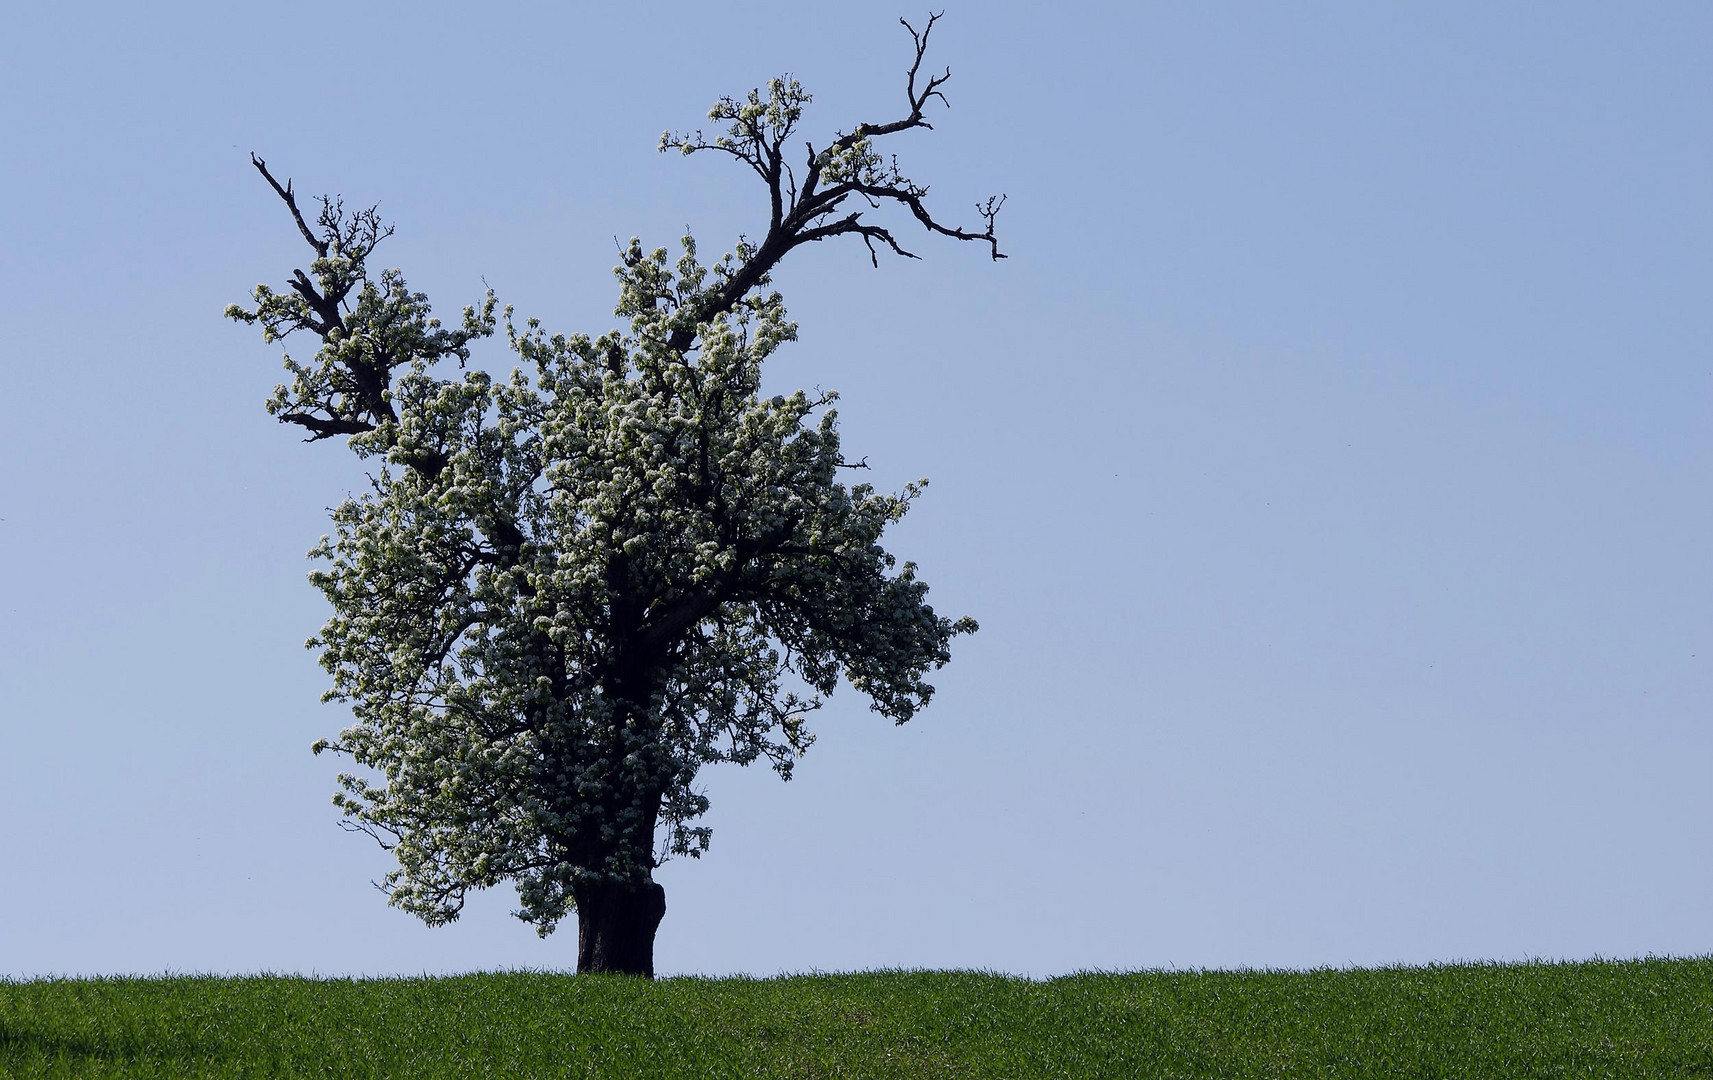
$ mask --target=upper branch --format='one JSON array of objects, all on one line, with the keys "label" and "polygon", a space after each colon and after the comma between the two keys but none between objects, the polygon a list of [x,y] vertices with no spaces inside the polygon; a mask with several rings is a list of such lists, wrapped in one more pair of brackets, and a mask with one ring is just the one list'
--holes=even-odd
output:
[{"label": "upper branch", "polygon": [[913,61],[907,73],[907,101],[910,107],[910,113],[903,119],[881,124],[859,123],[850,133],[840,136],[818,157],[810,147],[810,172],[805,185],[806,192],[811,191],[820,174],[820,165],[830,158],[844,153],[864,140],[918,127],[932,130],[932,125],[924,119],[924,110],[930,99],[937,98],[949,109],[949,102],[939,88],[952,77],[948,66],[941,75],[930,77],[928,83],[918,92],[916,84],[933,25],[944,12],[930,15],[923,31],[919,33],[902,17],[899,21],[911,34],[916,49]]},{"label": "upper branch", "polygon": [[297,204],[289,178],[283,187],[268,170],[265,161],[252,152],[251,159],[253,166],[257,169],[288,207],[299,230],[309,244],[316,250],[319,257],[325,258],[328,253],[328,243],[317,237],[307,225]]},{"label": "upper branch", "polygon": [[[685,154],[714,149],[744,161],[768,183],[771,209],[769,232],[734,269],[722,270],[715,286],[703,294],[691,320],[681,320],[666,344],[681,355],[696,342],[695,324],[734,310],[750,291],[764,283],[777,263],[798,246],[844,235],[859,235],[868,247],[873,264],[878,265],[877,240],[901,256],[915,258],[885,227],[861,220],[864,213],[888,203],[902,206],[932,234],[989,243],[992,259],[1006,258],[998,246],[994,223],[1005,196],[992,196],[976,207],[986,226],[980,231],[944,224],[923,203],[929,189],[902,175],[894,158],[885,158],[874,149],[874,140],[914,128],[933,129],[924,114],[931,100],[949,104],[941,89],[951,77],[950,69],[921,78],[931,30],[941,15],[934,13],[919,33],[907,20],[899,19],[913,38],[914,55],[906,77],[907,115],[884,123],[860,123],[817,152],[811,143],[801,183],[783,160],[783,148],[810,97],[795,80],[773,79],[765,99],[754,89],[744,101],[724,97],[710,112],[710,119],[731,121],[727,132],[710,141],[699,131],[689,135],[663,134],[659,149],[676,149]],[[834,217],[853,194],[868,203],[867,208]]]},{"label": "upper branch", "polygon": [[[321,209],[313,225],[306,219],[289,179],[282,184],[258,155],[251,154],[251,163],[282,201],[316,256],[306,269],[295,269],[280,292],[261,284],[253,293],[254,309],[231,304],[225,314],[241,322],[261,323],[266,340],[276,340],[306,329],[321,339],[316,355],[307,365],[285,360],[294,382],[277,388],[268,408],[280,421],[304,428],[310,441],[341,435],[360,436],[399,419],[392,400],[398,370],[452,356],[466,360],[470,341],[494,332],[492,293],[480,310],[466,307],[461,326],[442,327],[423,294],[410,292],[398,272],[390,269],[372,278],[365,260],[394,230],[379,217],[377,205],[349,213],[340,198],[321,197]],[[420,462],[432,470],[437,456],[429,452]]]}]

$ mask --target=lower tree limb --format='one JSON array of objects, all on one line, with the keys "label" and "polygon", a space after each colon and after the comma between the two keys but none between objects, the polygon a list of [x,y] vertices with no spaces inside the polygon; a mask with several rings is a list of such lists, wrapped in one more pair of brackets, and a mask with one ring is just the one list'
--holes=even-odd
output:
[{"label": "lower tree limb", "polygon": [[639,975],[648,978],[654,978],[653,948],[655,935],[666,909],[663,886],[651,880],[639,883],[593,885],[577,890],[576,902],[579,924],[578,973],[601,972]]}]

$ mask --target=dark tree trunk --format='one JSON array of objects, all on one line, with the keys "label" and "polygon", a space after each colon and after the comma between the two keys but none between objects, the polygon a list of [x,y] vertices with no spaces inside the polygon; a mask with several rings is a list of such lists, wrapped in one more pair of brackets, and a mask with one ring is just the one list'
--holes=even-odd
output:
[{"label": "dark tree trunk", "polygon": [[622,973],[654,978],[653,949],[655,935],[666,909],[663,886],[651,880],[638,885],[608,885],[587,887],[578,891],[576,897],[579,926],[578,972]]}]

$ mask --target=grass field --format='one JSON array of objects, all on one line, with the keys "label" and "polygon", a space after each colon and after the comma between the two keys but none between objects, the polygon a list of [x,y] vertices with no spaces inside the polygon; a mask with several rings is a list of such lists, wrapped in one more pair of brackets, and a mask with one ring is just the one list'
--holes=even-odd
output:
[{"label": "grass field", "polygon": [[0,1076],[25,1077],[663,1077],[1088,1078],[1463,1077],[1503,1080],[1528,1077],[1713,1078],[1713,957],[1700,959],[1283,972],[1193,972],[1079,975],[1041,982],[962,972],[884,972],[771,979],[631,979],[518,973],[415,979],[333,980],[189,977],[0,982]]}]

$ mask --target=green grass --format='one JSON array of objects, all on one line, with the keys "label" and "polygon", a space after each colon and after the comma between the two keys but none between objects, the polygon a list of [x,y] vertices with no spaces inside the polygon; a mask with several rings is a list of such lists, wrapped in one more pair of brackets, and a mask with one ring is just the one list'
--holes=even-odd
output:
[{"label": "green grass", "polygon": [[1121,1078],[1134,1077],[1466,1077],[1496,1080],[1530,1077],[1713,1078],[1713,958],[1563,964],[1469,965],[1339,971],[1088,974],[1035,982],[973,972],[891,972],[782,978],[637,980],[528,973],[350,981],[271,977],[182,977],[0,982],[0,1077],[30,1077],[652,1077]]}]

